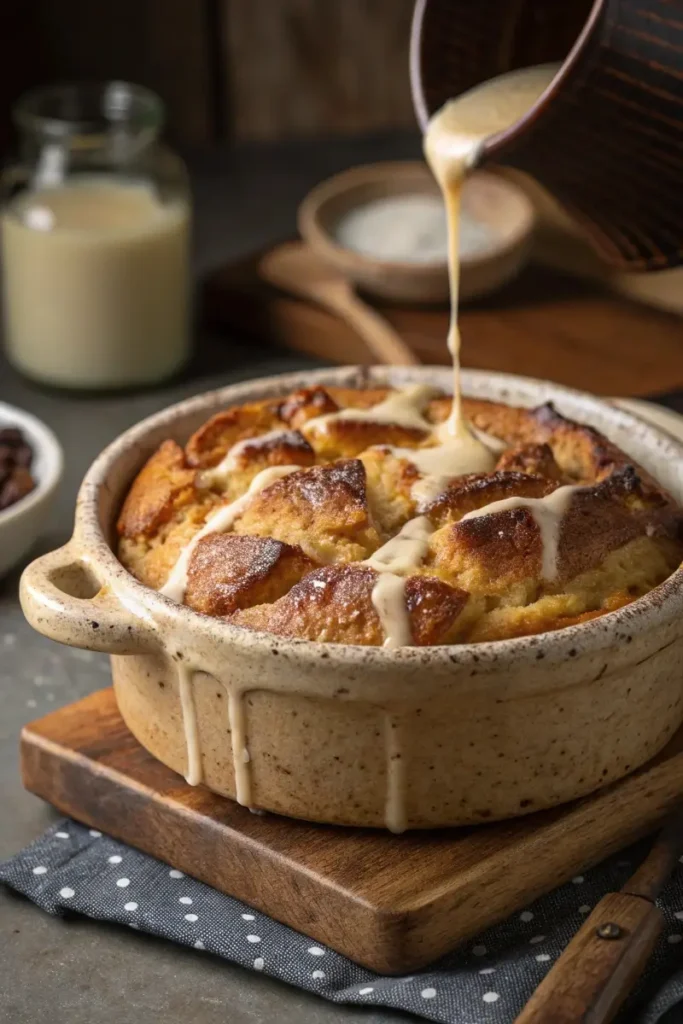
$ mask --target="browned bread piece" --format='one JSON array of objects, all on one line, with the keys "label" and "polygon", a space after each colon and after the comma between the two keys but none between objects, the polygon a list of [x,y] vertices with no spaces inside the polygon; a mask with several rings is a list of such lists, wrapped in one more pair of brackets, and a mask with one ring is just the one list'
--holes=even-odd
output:
[{"label": "browned bread piece", "polygon": [[285,594],[304,576],[316,568],[316,563],[304,554],[300,547],[287,544],[268,537],[244,536],[214,533],[203,538],[198,543],[189,567],[185,603],[196,610],[212,616],[226,616],[239,609],[265,603],[269,605]]},{"label": "browned bread piece", "polygon": [[197,492],[195,486],[196,473],[187,465],[185,451],[175,442],[167,439],[148,460],[134,481],[121,510],[118,522],[119,536],[132,539],[153,537],[158,534],[163,526],[170,521],[176,512],[197,499]]},{"label": "browned bread piece", "polygon": [[557,487],[557,482],[540,476],[514,471],[501,471],[497,469],[492,474],[473,474],[460,477],[452,481],[441,494],[428,502],[418,502],[417,511],[428,516],[435,525],[443,525],[447,522],[456,522],[468,513],[498,501],[517,496],[532,499],[541,498],[551,493]]},{"label": "browned bread piece", "polygon": [[214,416],[192,435],[185,447],[188,465],[195,467],[209,467],[217,465],[232,446],[243,439],[257,436],[282,425],[279,415],[279,402],[271,400],[253,403],[219,413]]},{"label": "browned bread piece", "polygon": [[[361,645],[382,645],[384,636],[379,617],[370,598],[379,574],[374,569],[361,565],[340,565],[322,568],[308,574],[283,597],[273,604],[260,605],[234,614],[230,621],[259,630],[267,630],[281,635],[323,642],[349,643]],[[468,600],[467,594],[429,576],[412,576],[407,581],[405,593],[406,606],[410,622],[413,644],[418,646],[442,644],[454,641],[457,635],[458,619]]]},{"label": "browned bread piece", "polygon": [[371,515],[367,497],[365,468],[360,460],[351,459],[296,472],[280,479],[255,496],[235,525],[235,533],[270,536],[289,543],[297,544],[318,562],[355,561],[364,559],[380,546],[381,539]]},{"label": "browned bread piece", "polygon": [[506,451],[502,454],[496,466],[496,471],[515,472],[539,476],[549,481],[561,483],[563,479],[563,474],[554,457],[551,447],[547,444],[526,444]]},{"label": "browned bread piece", "polygon": [[[190,545],[185,604],[247,628],[323,642],[381,645],[387,637],[373,598],[379,573],[366,561],[417,516],[432,528],[422,555],[406,575],[404,598],[413,645],[486,641],[541,632],[584,621],[624,605],[659,585],[680,563],[683,553],[683,513],[652,477],[594,429],[565,419],[549,404],[532,411],[489,401],[465,399],[463,405],[468,422],[499,442],[493,471],[452,478],[435,497],[425,499],[410,451],[439,444],[437,428],[450,414],[451,398],[436,393],[421,409],[424,426],[334,416],[342,410],[371,409],[392,394],[386,389],[314,388],[220,412],[204,425],[182,446],[167,440],[146,463],[132,485],[119,516],[119,558],[142,582],[161,590],[182,552]],[[544,572],[544,541],[534,504],[566,485],[577,485],[562,516],[553,577]],[[227,529],[193,540],[215,513],[229,507]],[[465,516],[511,497],[522,507],[494,509],[469,519]]]}]

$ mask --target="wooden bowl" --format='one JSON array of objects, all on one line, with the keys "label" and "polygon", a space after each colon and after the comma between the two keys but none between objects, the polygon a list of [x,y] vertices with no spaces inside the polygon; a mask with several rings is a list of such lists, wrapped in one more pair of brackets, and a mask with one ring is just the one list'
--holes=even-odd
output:
[{"label": "wooden bowl", "polygon": [[[340,245],[335,238],[335,227],[347,212],[369,201],[390,196],[413,194],[441,195],[428,167],[420,161],[379,163],[353,168],[324,181],[309,193],[299,208],[298,222],[300,233],[316,253],[369,294],[406,304],[447,302],[449,295],[446,261],[424,263],[376,259]],[[526,196],[515,184],[488,172],[475,172],[466,183],[464,201],[470,211],[492,228],[495,236],[490,249],[461,261],[461,299],[466,300],[481,296],[497,289],[509,280],[522,268],[530,252],[534,223],[534,209]]]}]

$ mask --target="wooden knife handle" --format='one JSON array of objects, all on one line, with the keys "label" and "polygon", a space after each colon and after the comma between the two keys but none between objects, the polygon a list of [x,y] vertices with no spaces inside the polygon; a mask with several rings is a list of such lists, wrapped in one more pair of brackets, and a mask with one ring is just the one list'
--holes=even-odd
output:
[{"label": "wooden knife handle", "polygon": [[610,893],[600,901],[532,997],[514,1024],[606,1024],[612,1020],[640,975],[664,926],[664,919],[657,906],[643,898],[623,893]]}]

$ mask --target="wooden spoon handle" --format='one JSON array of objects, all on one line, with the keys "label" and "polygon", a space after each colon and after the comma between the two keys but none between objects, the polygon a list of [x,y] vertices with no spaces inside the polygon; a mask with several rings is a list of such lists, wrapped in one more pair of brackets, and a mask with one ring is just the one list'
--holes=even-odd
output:
[{"label": "wooden spoon handle", "polygon": [[614,1017],[640,975],[663,928],[664,920],[657,906],[643,898],[622,893],[610,893],[600,901],[517,1018],[515,1024],[608,1024]]},{"label": "wooden spoon handle", "polygon": [[337,312],[363,339],[379,363],[390,365],[419,365],[421,361],[384,318],[369,306],[355,297],[351,297],[336,305]]}]

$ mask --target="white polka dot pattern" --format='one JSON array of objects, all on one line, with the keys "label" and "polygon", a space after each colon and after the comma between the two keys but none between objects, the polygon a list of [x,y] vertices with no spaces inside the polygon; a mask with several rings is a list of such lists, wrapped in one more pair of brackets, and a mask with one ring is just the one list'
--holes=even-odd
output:
[{"label": "white polka dot pattern", "polygon": [[[253,971],[267,974],[337,1002],[401,1010],[440,1024],[477,1021],[481,1024],[510,1024],[595,905],[606,892],[619,890],[641,861],[649,843],[639,844],[634,850],[575,877],[528,908],[520,907],[507,922],[492,928],[432,967],[404,977],[382,977],[357,965],[316,941],[297,933],[236,900],[215,891],[183,873],[75,822],[62,821],[11,861],[0,866],[0,879],[52,913],[68,911],[117,922],[134,930],[174,940],[202,953],[206,949]],[[683,1001],[683,981],[676,976],[683,944],[683,868],[679,868],[662,899],[667,925],[644,981],[652,987],[648,997],[668,1009]],[[656,981],[667,975],[671,976],[657,995]],[[649,1013],[647,1024],[660,1018]]]}]

